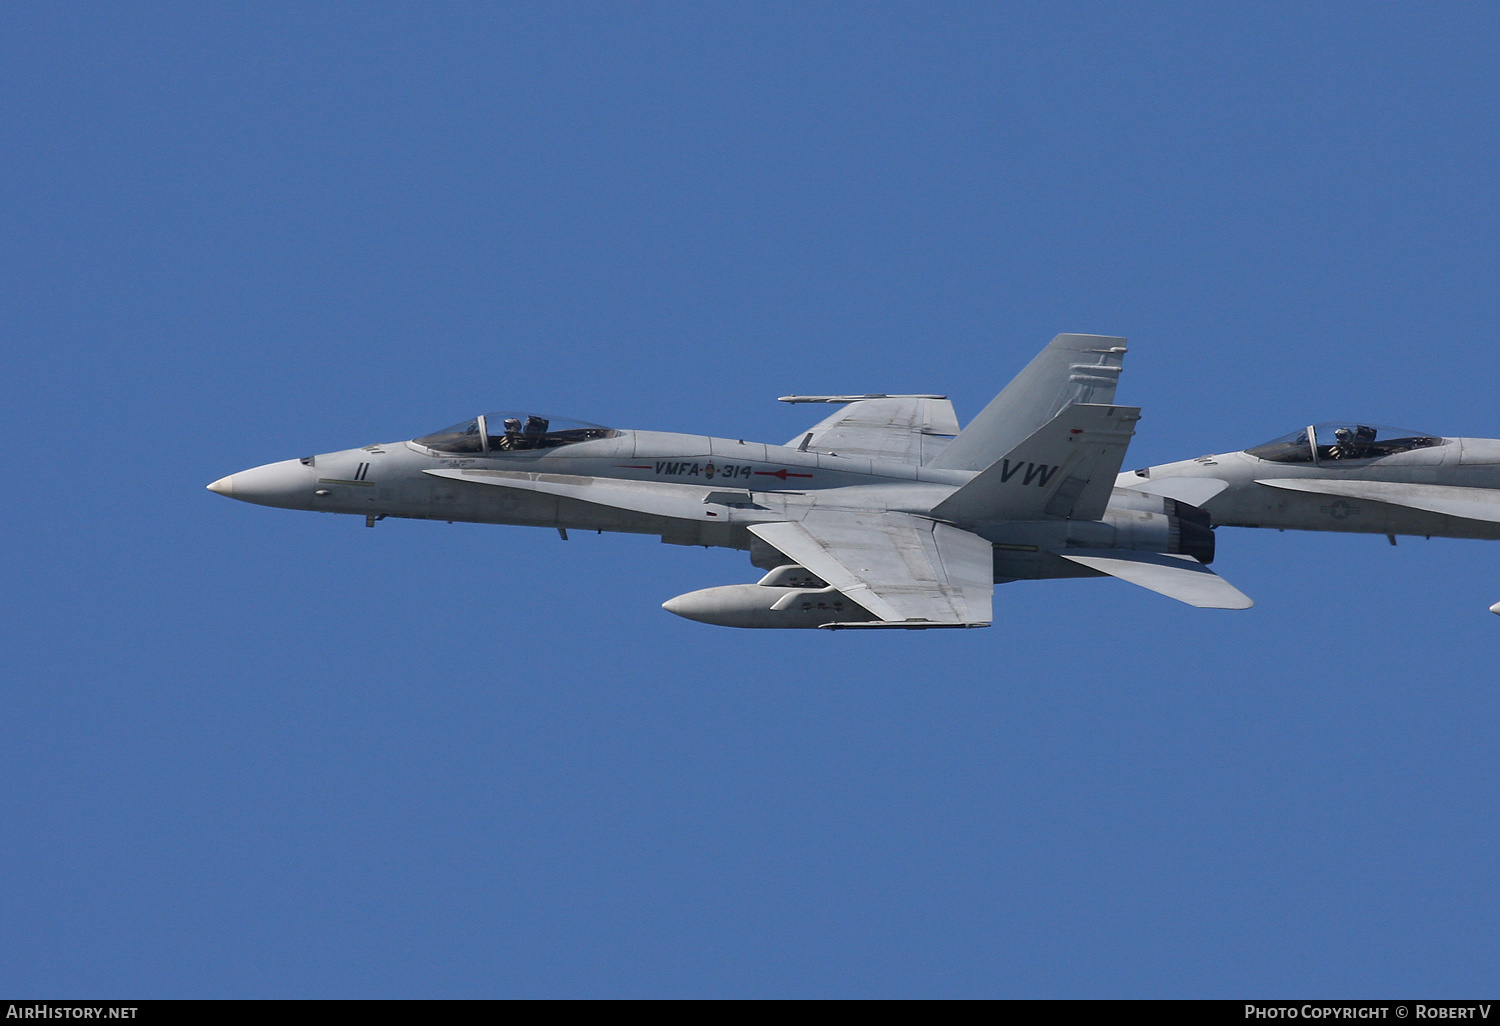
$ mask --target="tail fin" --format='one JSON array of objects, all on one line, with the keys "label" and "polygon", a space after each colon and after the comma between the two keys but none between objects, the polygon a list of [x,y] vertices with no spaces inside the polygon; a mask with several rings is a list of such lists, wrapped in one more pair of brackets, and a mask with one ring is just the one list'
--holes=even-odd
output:
[{"label": "tail fin", "polygon": [[1111,405],[1126,348],[1124,338],[1095,335],[1059,334],[928,465],[940,469],[984,470],[1048,422],[1066,406],[1073,403]]},{"label": "tail fin", "polygon": [[962,523],[1006,520],[1074,519],[1095,521],[1103,516],[1139,414],[1139,408],[1072,403],[987,468],[932,509],[933,516]]}]

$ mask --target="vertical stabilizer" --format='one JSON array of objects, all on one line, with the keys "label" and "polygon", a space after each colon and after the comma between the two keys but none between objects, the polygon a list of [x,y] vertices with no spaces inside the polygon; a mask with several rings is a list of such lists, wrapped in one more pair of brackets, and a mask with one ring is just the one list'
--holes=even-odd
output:
[{"label": "vertical stabilizer", "polygon": [[1060,334],[929,463],[933,468],[983,470],[1011,451],[1070,404],[1112,405],[1126,347],[1124,338],[1081,334]]},{"label": "vertical stabilizer", "polygon": [[935,517],[960,523],[982,523],[987,521],[1062,519],[1097,520],[1103,516],[1140,412],[1139,408],[1069,403],[1059,414],[931,510]]}]

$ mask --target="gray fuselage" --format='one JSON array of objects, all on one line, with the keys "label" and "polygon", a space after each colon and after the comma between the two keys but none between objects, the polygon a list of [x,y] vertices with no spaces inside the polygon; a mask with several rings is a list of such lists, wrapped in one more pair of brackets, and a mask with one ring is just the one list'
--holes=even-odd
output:
[{"label": "gray fuselage", "polygon": [[[621,430],[604,437],[546,449],[454,454],[409,441],[373,445],[265,465],[228,476],[209,487],[223,495],[266,506],[362,516],[369,522],[385,517],[518,525],[570,530],[652,534],[671,544],[725,547],[749,551],[755,564],[768,568],[786,561],[747,531],[750,524],[800,520],[813,508],[925,514],[975,476],[973,472],[838,455],[764,443],[677,433]],[[1048,550],[1065,546],[1173,551],[1179,529],[1160,499],[1117,490],[1123,501],[1100,521],[1003,521],[963,525],[995,543],[995,581],[1096,575],[1093,571],[1058,558]]]},{"label": "gray fuselage", "polygon": [[1295,491],[1257,483],[1265,480],[1346,481],[1389,482],[1457,488],[1500,489],[1500,440],[1485,438],[1442,438],[1434,445],[1372,459],[1330,459],[1293,463],[1262,459],[1246,451],[1211,455],[1120,474],[1117,484],[1124,488],[1175,478],[1197,478],[1224,481],[1228,486],[1201,505],[1215,526],[1250,527],[1487,539],[1500,539],[1500,523],[1441,514],[1394,503]]}]

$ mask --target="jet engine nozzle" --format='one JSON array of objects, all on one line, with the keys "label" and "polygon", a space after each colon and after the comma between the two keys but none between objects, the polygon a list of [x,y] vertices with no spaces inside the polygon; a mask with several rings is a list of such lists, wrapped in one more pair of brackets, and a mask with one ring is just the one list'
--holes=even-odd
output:
[{"label": "jet engine nozzle", "polygon": [[[1097,525],[1085,524],[1074,525],[1070,533],[1070,544],[1089,544],[1188,555],[1205,565],[1212,563],[1215,556],[1215,539],[1210,515],[1200,508],[1177,500],[1142,493],[1138,495],[1126,495],[1121,503],[1106,513],[1103,523],[1113,530],[1113,537],[1101,534]],[[1116,496],[1120,497],[1125,490],[1117,489]]]},{"label": "jet engine nozzle", "polygon": [[1214,561],[1216,538],[1211,526],[1211,519],[1205,510],[1176,500],[1167,500],[1173,503],[1173,513],[1178,535],[1177,552],[1193,557],[1206,566]]},{"label": "jet engine nozzle", "polygon": [[714,625],[745,628],[814,629],[829,623],[865,622],[877,619],[869,611],[832,588],[806,588],[743,584],[704,589],[677,596],[664,603],[662,608],[684,618]]}]

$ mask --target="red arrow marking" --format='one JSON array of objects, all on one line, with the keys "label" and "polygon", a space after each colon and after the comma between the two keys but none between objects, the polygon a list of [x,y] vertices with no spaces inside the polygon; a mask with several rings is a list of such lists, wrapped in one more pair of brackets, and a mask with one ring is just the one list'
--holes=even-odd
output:
[{"label": "red arrow marking", "polygon": [[808,474],[792,473],[783,468],[773,472],[753,472],[759,476],[773,476],[785,481],[788,477],[805,478],[812,478],[813,474]]}]

